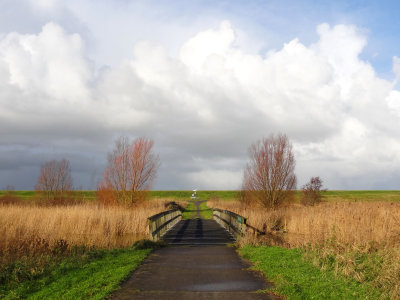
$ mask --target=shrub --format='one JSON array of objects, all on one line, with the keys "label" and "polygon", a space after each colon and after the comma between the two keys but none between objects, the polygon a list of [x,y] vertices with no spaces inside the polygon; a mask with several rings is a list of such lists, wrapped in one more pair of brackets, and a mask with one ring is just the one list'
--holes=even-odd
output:
[{"label": "shrub", "polygon": [[322,192],[327,191],[322,189],[321,189],[323,184],[322,180],[318,177],[312,177],[309,182],[302,187],[302,194],[301,203],[304,205],[313,205],[317,204],[321,202],[323,197]]}]

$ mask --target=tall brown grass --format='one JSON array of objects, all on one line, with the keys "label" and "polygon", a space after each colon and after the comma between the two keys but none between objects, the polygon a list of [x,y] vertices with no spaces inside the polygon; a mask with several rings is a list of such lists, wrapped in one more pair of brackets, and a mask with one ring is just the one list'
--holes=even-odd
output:
[{"label": "tall brown grass", "polygon": [[216,207],[229,210],[246,217],[249,225],[265,233],[257,236],[249,232],[240,242],[242,243],[276,245],[288,247],[301,247],[306,250],[306,257],[323,269],[330,268],[338,274],[353,278],[360,282],[366,282],[382,290],[382,298],[400,299],[400,202],[326,202],[313,207],[296,204],[281,207],[275,210],[267,210],[257,206],[244,206],[240,201],[221,201],[217,199],[213,199],[207,203],[211,207]]},{"label": "tall brown grass", "polygon": [[54,251],[64,251],[76,246],[82,246],[102,248],[108,248],[123,247],[131,245],[138,240],[148,237],[148,224],[147,218],[168,208],[168,200],[160,199],[152,201],[146,201],[134,206],[104,206],[94,203],[63,206],[31,206],[14,204],[0,205],[0,253],[4,255],[20,256],[25,255],[32,255],[43,252]]},{"label": "tall brown grass", "polygon": [[215,199],[208,202],[209,207],[216,207],[229,210],[239,214],[247,218],[248,224],[257,228],[262,231],[279,234],[290,247],[297,247],[307,245],[317,245],[333,237],[337,242],[345,244],[356,244],[373,242],[380,244],[400,244],[400,202],[328,202],[315,206],[290,205],[282,207],[276,210],[267,210],[257,206],[244,206],[238,201],[219,201]]}]

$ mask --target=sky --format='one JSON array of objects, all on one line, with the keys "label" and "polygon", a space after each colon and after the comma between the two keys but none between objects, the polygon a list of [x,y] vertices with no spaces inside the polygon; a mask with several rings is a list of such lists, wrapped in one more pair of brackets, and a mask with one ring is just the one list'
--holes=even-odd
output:
[{"label": "sky", "polygon": [[32,190],[36,185],[41,165],[50,160],[69,159],[75,186],[80,189],[96,189],[117,138],[123,136],[133,139],[143,136],[154,140],[154,152],[158,154],[161,163],[153,189],[159,190],[193,189],[240,190],[244,168],[248,160],[248,149],[251,144],[272,134],[285,133],[293,144],[299,188],[313,176],[319,176],[327,189],[400,189],[400,38],[398,32],[400,25],[400,3],[396,1],[326,1],[304,0],[277,1],[257,0],[246,1],[232,0],[156,1],[106,0],[0,0],[0,190],[11,184],[16,190]]}]

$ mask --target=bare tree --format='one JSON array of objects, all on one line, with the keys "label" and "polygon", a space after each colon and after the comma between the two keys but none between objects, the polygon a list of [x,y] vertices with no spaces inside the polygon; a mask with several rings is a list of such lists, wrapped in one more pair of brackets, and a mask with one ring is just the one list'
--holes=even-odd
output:
[{"label": "bare tree", "polygon": [[41,172],[35,190],[40,193],[45,195],[45,199],[52,201],[56,200],[59,201],[63,200],[67,195],[72,192],[73,188],[73,184],[69,162],[68,160],[64,159],[59,161],[54,160],[47,162],[41,166]]},{"label": "bare tree", "polygon": [[323,184],[322,180],[318,177],[312,177],[309,182],[302,187],[302,192],[303,194],[301,199],[301,203],[305,205],[314,205],[321,202],[323,197],[322,192],[325,192],[326,190],[321,188]]},{"label": "bare tree", "polygon": [[152,150],[154,142],[143,137],[136,139],[130,143],[126,137],[121,137],[116,142],[115,148],[108,158],[108,164],[104,173],[104,179],[99,185],[100,196],[104,198],[114,195],[114,199],[102,200],[111,203],[115,202],[134,203],[143,198],[150,187],[156,175],[159,164],[159,159],[157,155],[153,154]]},{"label": "bare tree", "polygon": [[[125,137],[121,137],[116,141],[114,151],[108,155],[108,164],[106,169],[104,172],[104,180],[100,183],[100,187],[105,191],[111,191],[110,195],[115,194],[116,199],[126,203],[129,199],[129,185],[128,181],[130,165],[129,167],[129,147],[130,147],[128,139]],[[112,201],[115,202],[115,199]]]},{"label": "bare tree", "polygon": [[242,189],[243,198],[247,203],[257,201],[265,207],[274,208],[280,205],[291,197],[296,187],[296,175],[294,174],[295,164],[295,159],[292,150],[292,146],[286,135],[279,134],[276,138],[274,135],[252,144],[249,150],[250,161],[247,165],[244,173]]}]

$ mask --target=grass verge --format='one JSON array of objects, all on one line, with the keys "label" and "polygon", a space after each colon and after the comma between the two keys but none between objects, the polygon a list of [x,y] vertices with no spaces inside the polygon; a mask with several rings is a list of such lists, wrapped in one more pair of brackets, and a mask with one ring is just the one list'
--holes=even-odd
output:
[{"label": "grass verge", "polygon": [[190,219],[195,217],[197,212],[196,207],[193,202],[189,202],[188,206],[185,209],[182,213],[182,219]]},{"label": "grass verge", "polygon": [[272,281],[275,286],[272,291],[277,294],[285,296],[291,299],[376,299],[380,297],[380,292],[366,284],[361,284],[354,280],[343,278],[335,275],[333,271],[323,271],[313,265],[309,262],[303,259],[303,252],[299,249],[289,249],[277,247],[255,246],[246,245],[238,250],[241,255],[246,259],[250,260],[255,266],[254,268],[263,272],[268,280]]},{"label": "grass verge", "polygon": [[37,272],[32,272],[30,269],[36,262],[17,261],[2,270],[0,286],[0,299],[16,299],[103,299],[113,291],[119,287],[120,282],[126,278],[140,263],[146,256],[150,253],[151,249],[124,248],[126,249],[106,250],[93,250],[79,254],[76,254],[65,257],[58,257],[48,256],[35,259],[41,261],[41,265],[36,267]]},{"label": "grass verge", "polygon": [[[329,190],[323,193],[324,201],[348,201],[352,202],[361,201],[400,201],[400,191],[398,190],[353,190]],[[159,199],[159,198],[175,200],[189,200],[193,192],[192,191],[174,190],[168,191],[149,191],[149,199]],[[229,201],[239,199],[240,191],[230,190],[232,191],[198,191],[197,194],[200,200],[207,200],[213,198],[217,198],[220,200],[225,200]],[[96,198],[96,191],[74,191],[74,197],[87,201],[94,201]],[[20,198],[22,200],[29,200],[33,199],[35,195],[35,191],[14,191],[10,193],[16,197]],[[295,198],[296,202],[299,202],[301,195],[301,191],[297,191]],[[0,191],[0,198],[7,194],[7,191]]]},{"label": "grass verge", "polygon": [[[187,202],[189,203],[185,210],[182,213],[182,218],[184,219],[188,219],[195,218],[197,215],[197,210],[196,205],[192,202]],[[207,206],[206,202],[202,202],[199,206],[200,217],[203,219],[211,219],[212,217],[213,211]]]},{"label": "grass verge", "polygon": [[211,209],[207,206],[206,202],[202,202],[199,207],[200,213],[201,218],[204,219],[212,219],[213,213],[212,209]]},{"label": "grass verge", "polygon": [[400,191],[380,190],[373,190],[343,191],[329,191],[323,193],[325,201],[347,201],[351,202],[366,201],[386,201],[391,202],[400,201]]},{"label": "grass verge", "polygon": [[[206,191],[200,190],[202,191],[197,191],[197,195],[199,198],[199,200],[207,200],[213,197],[217,197],[222,200],[233,200],[237,198],[239,192],[234,190],[230,191]],[[154,199],[155,198],[170,198],[176,200],[189,200],[193,192],[191,191],[174,191],[150,191],[149,196]]]}]

